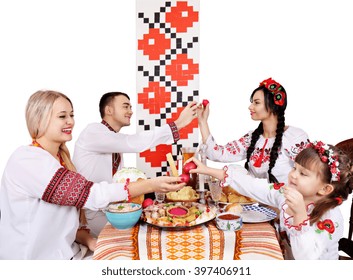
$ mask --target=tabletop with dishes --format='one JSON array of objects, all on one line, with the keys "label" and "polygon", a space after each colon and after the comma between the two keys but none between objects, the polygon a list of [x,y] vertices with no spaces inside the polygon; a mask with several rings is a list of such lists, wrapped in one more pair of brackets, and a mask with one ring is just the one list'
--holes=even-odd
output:
[{"label": "tabletop with dishes", "polygon": [[128,202],[113,203],[106,209],[107,223],[99,235],[93,257],[96,260],[119,259],[146,260],[245,260],[262,259],[283,260],[283,256],[272,221],[277,217],[277,213],[272,208],[262,205],[251,199],[241,195],[229,187],[221,188],[219,182],[208,179],[203,189],[192,186],[187,186],[176,192],[171,192],[164,195],[156,194],[155,199],[145,198],[142,203]]}]

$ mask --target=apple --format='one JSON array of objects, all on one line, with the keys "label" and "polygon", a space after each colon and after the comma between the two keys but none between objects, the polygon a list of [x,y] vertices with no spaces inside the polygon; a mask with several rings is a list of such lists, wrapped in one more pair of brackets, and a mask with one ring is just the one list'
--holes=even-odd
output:
[{"label": "apple", "polygon": [[179,176],[181,180],[181,182],[186,183],[188,183],[190,179],[190,175],[185,173],[184,173]]},{"label": "apple", "polygon": [[151,205],[153,205],[154,202],[153,201],[151,198],[147,198],[143,201],[142,206],[144,208],[145,208]]},{"label": "apple", "polygon": [[205,108],[209,103],[210,102],[206,99],[205,98],[202,102],[203,107]]},{"label": "apple", "polygon": [[190,173],[190,170],[198,168],[197,167],[197,165],[192,161],[191,161],[187,163],[183,166],[183,173],[188,174]]}]

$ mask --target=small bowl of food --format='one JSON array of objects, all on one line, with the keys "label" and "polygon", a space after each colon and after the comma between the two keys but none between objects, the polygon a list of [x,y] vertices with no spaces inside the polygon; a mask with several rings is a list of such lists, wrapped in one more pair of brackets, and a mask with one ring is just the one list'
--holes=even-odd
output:
[{"label": "small bowl of food", "polygon": [[176,205],[178,206],[173,206],[167,209],[167,215],[171,217],[175,217],[184,218],[188,216],[189,216],[189,210],[188,208],[181,205]]},{"label": "small bowl of food", "polygon": [[141,204],[133,203],[126,203],[122,202],[124,203],[118,203],[110,204],[106,210],[105,212],[107,219],[111,224],[114,227],[118,229],[125,229],[132,228],[139,220],[141,216],[142,212],[142,206]]},{"label": "small bowl of food", "polygon": [[226,231],[236,231],[242,228],[242,219],[241,215],[233,214],[234,213],[224,212],[226,213],[221,213],[217,214],[216,219],[216,225],[218,229]]}]

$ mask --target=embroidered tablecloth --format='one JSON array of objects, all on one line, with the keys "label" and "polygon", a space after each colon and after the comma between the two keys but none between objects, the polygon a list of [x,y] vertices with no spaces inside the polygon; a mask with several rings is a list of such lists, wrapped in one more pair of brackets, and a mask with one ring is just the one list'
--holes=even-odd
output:
[{"label": "embroidered tablecloth", "polygon": [[236,232],[218,230],[213,221],[209,223],[197,226],[184,230],[167,230],[145,224],[137,224],[134,228],[123,230],[119,230],[107,223],[98,238],[96,249],[93,256],[94,260],[121,259],[146,260],[228,260],[276,259],[282,260],[283,256],[273,227],[268,223],[244,224],[242,229]]}]

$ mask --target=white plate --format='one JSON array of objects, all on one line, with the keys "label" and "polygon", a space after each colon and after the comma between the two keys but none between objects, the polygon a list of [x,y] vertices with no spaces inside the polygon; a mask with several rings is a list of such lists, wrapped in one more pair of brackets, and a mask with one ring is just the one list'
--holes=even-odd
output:
[{"label": "white plate", "polygon": [[260,206],[255,204],[251,205],[243,205],[243,211],[241,215],[244,223],[255,223],[264,222],[272,220],[277,217],[277,216],[276,212],[272,209],[264,206]]}]

